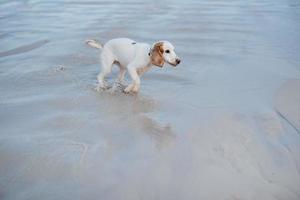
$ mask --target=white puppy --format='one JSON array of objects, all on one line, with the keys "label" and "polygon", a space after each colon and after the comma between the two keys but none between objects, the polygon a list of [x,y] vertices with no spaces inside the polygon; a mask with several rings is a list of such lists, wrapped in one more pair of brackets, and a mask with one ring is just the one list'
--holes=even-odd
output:
[{"label": "white puppy", "polygon": [[150,70],[152,65],[163,67],[164,63],[166,62],[174,66],[178,65],[180,61],[174,50],[174,46],[170,42],[166,41],[160,41],[155,43],[151,46],[145,43],[138,43],[130,39],[126,38],[118,38],[108,41],[104,46],[95,40],[87,40],[86,43],[90,46],[95,48],[102,49],[101,56],[100,55],[101,60],[102,70],[97,77],[99,83],[97,89],[107,89],[107,84],[105,80],[105,76],[110,73],[113,65],[114,64],[118,65],[120,69],[118,76],[118,81],[122,82],[127,69],[133,81],[132,83],[125,88],[124,92],[129,93],[134,92],[138,92],[140,87],[140,78],[146,71]]}]

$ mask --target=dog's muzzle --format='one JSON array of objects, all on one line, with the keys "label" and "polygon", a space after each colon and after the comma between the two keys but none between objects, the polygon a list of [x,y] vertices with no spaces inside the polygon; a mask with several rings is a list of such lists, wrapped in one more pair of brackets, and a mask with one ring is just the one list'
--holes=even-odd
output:
[{"label": "dog's muzzle", "polygon": [[182,61],[178,58],[177,57],[174,63],[170,63],[171,65],[175,67],[176,66]]}]

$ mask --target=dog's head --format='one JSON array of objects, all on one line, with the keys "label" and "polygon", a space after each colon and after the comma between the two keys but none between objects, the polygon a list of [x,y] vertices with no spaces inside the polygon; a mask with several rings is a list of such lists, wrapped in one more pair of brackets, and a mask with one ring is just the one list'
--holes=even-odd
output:
[{"label": "dog's head", "polygon": [[159,67],[163,67],[164,63],[166,62],[170,64],[175,67],[175,66],[179,64],[181,60],[180,59],[176,54],[174,50],[175,49],[173,45],[170,42],[166,41],[160,41],[155,43],[154,43],[150,53],[151,59],[151,63]]}]

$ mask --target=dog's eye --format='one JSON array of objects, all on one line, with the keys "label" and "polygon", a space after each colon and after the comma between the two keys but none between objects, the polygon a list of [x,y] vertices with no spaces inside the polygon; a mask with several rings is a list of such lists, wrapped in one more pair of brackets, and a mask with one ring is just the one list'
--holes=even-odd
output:
[{"label": "dog's eye", "polygon": [[170,53],[170,50],[165,50],[166,53]]}]

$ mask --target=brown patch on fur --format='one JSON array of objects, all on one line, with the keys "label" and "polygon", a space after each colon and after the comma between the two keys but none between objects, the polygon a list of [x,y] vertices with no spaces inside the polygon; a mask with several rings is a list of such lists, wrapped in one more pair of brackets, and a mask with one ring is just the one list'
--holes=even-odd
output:
[{"label": "brown patch on fur", "polygon": [[152,64],[157,66],[159,67],[163,67],[164,63],[163,53],[164,51],[163,46],[163,42],[159,42],[157,43],[156,43],[151,51],[151,62]]}]

